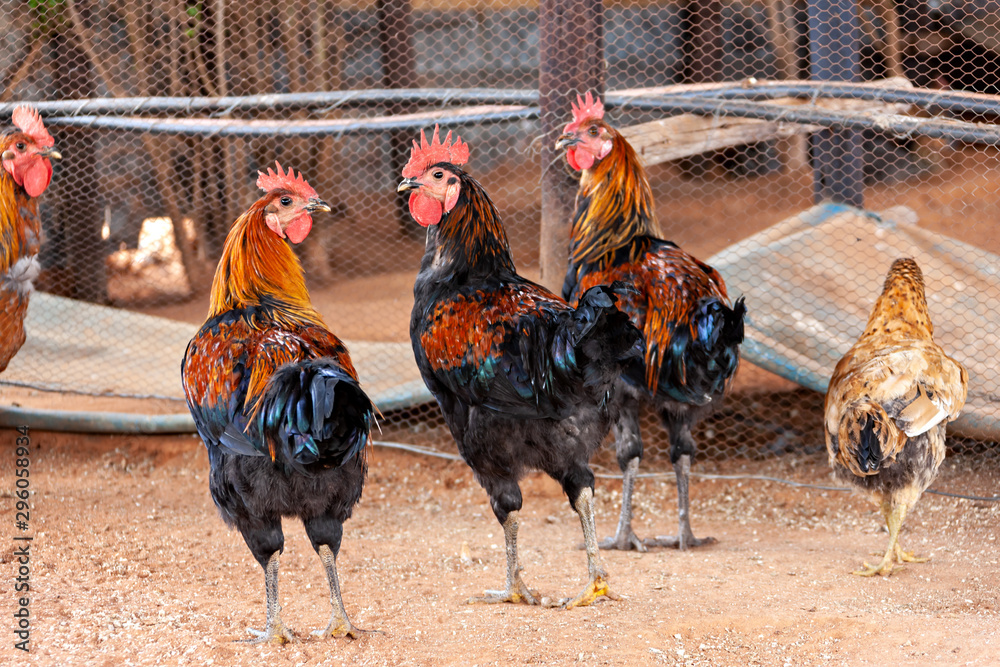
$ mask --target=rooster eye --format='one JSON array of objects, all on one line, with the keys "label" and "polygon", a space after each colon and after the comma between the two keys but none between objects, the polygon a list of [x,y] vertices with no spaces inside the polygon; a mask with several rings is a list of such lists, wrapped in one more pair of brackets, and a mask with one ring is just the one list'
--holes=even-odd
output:
[{"label": "rooster eye", "polygon": [[17,150],[22,151],[25,149],[26,145],[22,142],[19,142],[15,145]]},{"label": "rooster eye", "polygon": [[598,131],[597,127],[593,126],[589,128],[589,134],[596,137],[598,135]]},{"label": "rooster eye", "polygon": [[443,171],[438,171],[434,172],[433,177],[436,179],[440,179],[444,176]]},{"label": "rooster eye", "polygon": [[280,199],[280,203],[284,206],[288,206],[292,203],[292,199],[288,196],[284,196]]}]

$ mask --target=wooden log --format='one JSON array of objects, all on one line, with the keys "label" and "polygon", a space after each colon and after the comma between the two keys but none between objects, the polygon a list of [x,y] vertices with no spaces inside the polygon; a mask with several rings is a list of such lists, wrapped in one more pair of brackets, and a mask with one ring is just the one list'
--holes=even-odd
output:
[{"label": "wooden log", "polygon": [[[627,127],[621,130],[646,166],[714,151],[725,148],[790,137],[821,131],[826,128],[816,125],[776,122],[722,116],[708,117],[689,114],[676,116]],[[882,104],[856,100],[818,99],[814,106],[829,109],[855,111],[859,113],[901,113],[906,111],[909,105],[895,104]],[[778,99],[771,102],[789,106],[806,105],[807,101],[794,99]]]}]

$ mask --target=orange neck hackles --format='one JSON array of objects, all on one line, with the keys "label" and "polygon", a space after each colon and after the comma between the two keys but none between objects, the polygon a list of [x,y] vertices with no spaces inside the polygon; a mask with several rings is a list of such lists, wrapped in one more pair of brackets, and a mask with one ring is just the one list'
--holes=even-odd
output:
[{"label": "orange neck hackles", "polygon": [[272,307],[273,318],[286,326],[301,322],[322,323],[319,315],[312,307],[300,262],[288,244],[266,227],[264,210],[271,201],[272,194],[258,200],[233,225],[227,237],[212,286],[209,319],[229,310],[263,305]]}]

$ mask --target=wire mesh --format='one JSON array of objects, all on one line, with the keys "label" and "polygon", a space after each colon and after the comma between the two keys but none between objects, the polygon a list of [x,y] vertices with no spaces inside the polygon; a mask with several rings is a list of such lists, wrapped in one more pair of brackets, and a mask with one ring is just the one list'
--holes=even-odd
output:
[{"label": "wire mesh", "polygon": [[[566,122],[568,106],[549,118],[539,107],[543,6],[531,1],[327,0],[128,3],[100,0],[21,3],[0,2],[8,26],[0,54],[0,116],[8,116],[13,102],[32,101],[41,109],[64,157],[41,201],[43,229],[41,292],[197,325],[207,311],[207,289],[229,225],[255,198],[255,173],[277,160],[301,170],[334,210],[299,248],[314,300],[333,330],[346,340],[408,344],[409,299],[424,241],[394,189],[410,141],[419,127],[456,126],[472,149],[471,169],[503,213],[518,270],[533,279],[540,276],[543,129]],[[997,94],[1000,10],[990,3],[692,0],[688,2],[552,0],[549,9],[587,14],[571,40],[604,53],[588,66],[607,91],[610,122],[623,130],[694,110],[722,124],[726,100],[746,100],[749,116],[775,123],[773,134],[657,161],[649,167],[662,233],[704,260],[830,197],[879,211],[904,205],[913,211],[919,226],[982,250],[984,264],[1000,250],[994,222],[998,203],[995,98],[948,98],[946,90]],[[822,395],[745,362],[729,399],[695,434],[707,460],[822,453]],[[121,397],[155,395],[183,412],[177,359],[160,362],[165,344],[143,321],[124,357],[155,390],[128,391],[94,382],[101,356],[87,367],[87,350],[105,338],[99,326],[81,326],[0,381]],[[447,446],[451,441],[436,405],[422,404],[389,414],[384,427],[400,441]],[[837,265],[852,239],[826,253],[803,252],[797,261],[840,277],[829,289],[847,289],[865,313],[881,289],[879,281],[852,285],[851,267]],[[832,104],[803,91],[809,78],[825,81],[894,81]],[[668,444],[652,413],[643,416],[647,462],[666,468]],[[775,118],[760,115],[753,79],[795,83],[767,98],[783,107]],[[746,297],[753,319],[754,291],[769,289],[752,275],[726,276]],[[974,391],[995,403],[997,372],[976,375]],[[745,86],[686,89],[684,103],[675,85],[745,81]],[[953,439],[958,452],[997,451],[981,441]],[[943,91],[937,98],[900,97],[910,85]],[[955,121],[977,122],[977,135],[949,135]],[[935,139],[918,129],[918,119],[944,125]],[[971,294],[979,303],[993,303],[1000,293]],[[929,289],[950,277],[930,273]],[[893,100],[878,97],[887,87],[900,92]],[[32,327],[55,327],[40,314]],[[132,323],[106,324],[130,331]]]}]

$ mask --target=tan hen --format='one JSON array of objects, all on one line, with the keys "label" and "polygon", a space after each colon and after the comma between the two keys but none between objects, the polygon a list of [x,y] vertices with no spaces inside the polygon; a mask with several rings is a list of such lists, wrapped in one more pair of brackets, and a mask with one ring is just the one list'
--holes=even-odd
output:
[{"label": "tan hen", "polygon": [[882,512],[891,537],[882,562],[854,572],[859,575],[892,574],[894,563],[926,561],[902,550],[897,540],[904,518],[934,478],[945,456],[945,424],[957,418],[967,398],[967,371],[936,344],[926,302],[922,272],[914,259],[897,259],[891,267],[862,336],[835,368],[825,400],[825,432],[830,463],[838,477],[860,488]]}]

